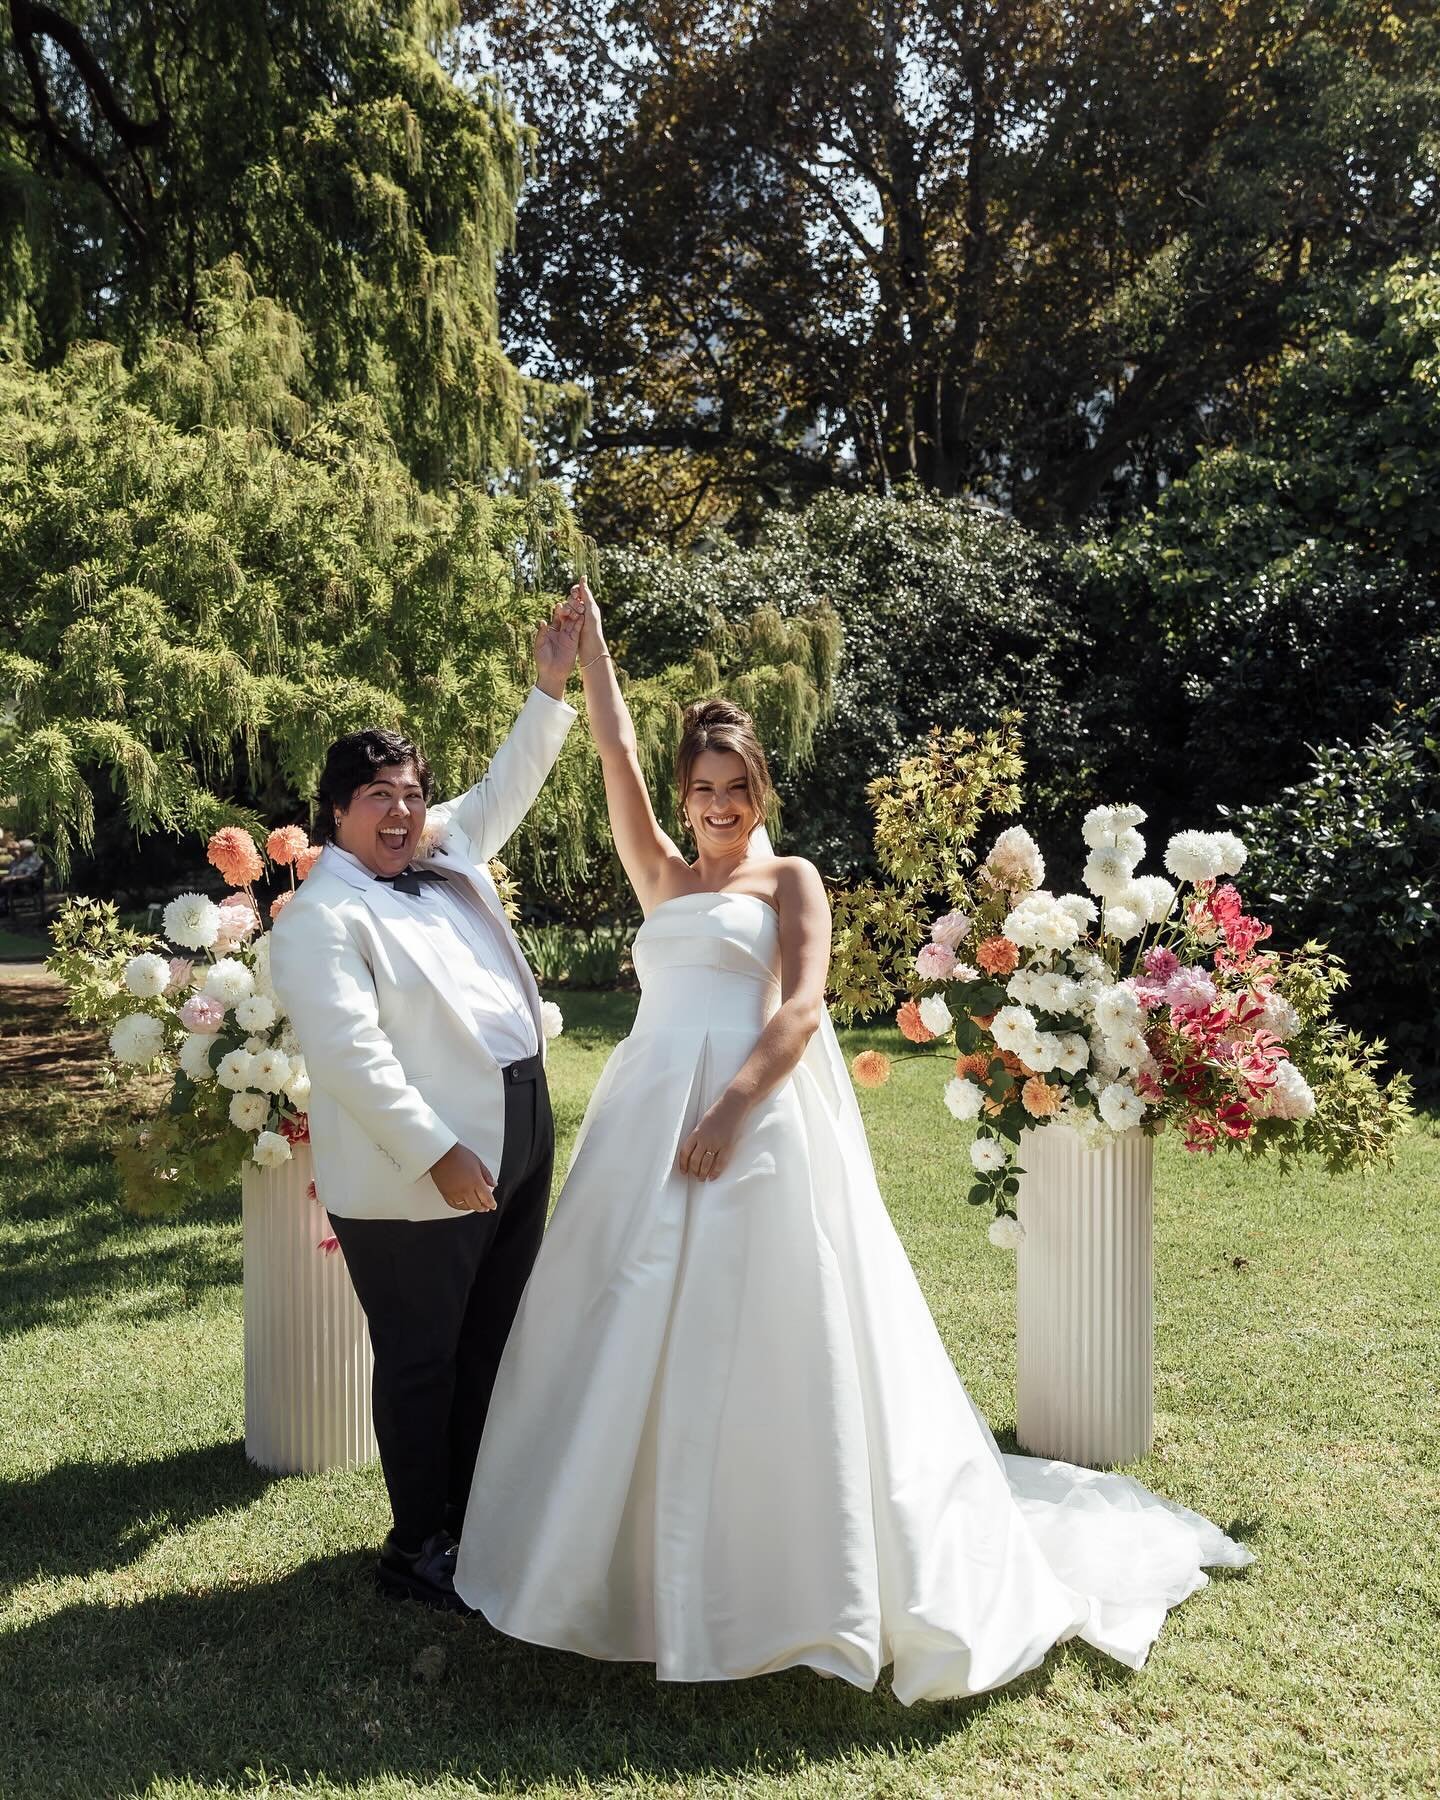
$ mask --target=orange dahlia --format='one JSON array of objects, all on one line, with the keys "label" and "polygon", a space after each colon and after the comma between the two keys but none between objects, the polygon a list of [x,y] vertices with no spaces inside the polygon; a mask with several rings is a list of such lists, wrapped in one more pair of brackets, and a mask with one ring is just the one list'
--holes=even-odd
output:
[{"label": "orange dahlia", "polygon": [[263,863],[254,843],[248,832],[236,825],[219,829],[211,836],[207,848],[207,858],[226,881],[235,887],[242,887],[258,879],[263,872]]},{"label": "orange dahlia", "polygon": [[958,1055],[955,1062],[955,1073],[960,1077],[982,1082],[988,1078],[991,1056],[984,1051]]},{"label": "orange dahlia", "polygon": [[923,1044],[932,1041],[935,1034],[928,1029],[921,1018],[917,1002],[912,999],[905,1001],[897,1011],[896,1022],[903,1036],[909,1041],[916,1044]]},{"label": "orange dahlia", "polygon": [[1019,962],[1019,949],[1012,941],[1002,935],[983,940],[976,948],[976,961],[984,972],[991,975],[1007,975],[1014,972]]},{"label": "orange dahlia", "polygon": [[868,1050],[858,1054],[852,1064],[852,1075],[859,1086],[877,1089],[888,1081],[891,1071],[891,1059],[884,1053],[877,1050]]},{"label": "orange dahlia", "polygon": [[1025,1082],[1021,1092],[1021,1100],[1026,1112],[1036,1118],[1046,1118],[1058,1112],[1063,1102],[1063,1089],[1046,1082],[1041,1075],[1032,1075]]},{"label": "orange dahlia", "polygon": [[266,854],[278,865],[285,866],[293,863],[308,846],[309,842],[307,835],[301,827],[292,824],[280,827],[270,832],[266,844]]},{"label": "orange dahlia", "polygon": [[295,858],[294,866],[297,877],[302,881],[306,879],[323,852],[323,845],[311,845],[301,850]]}]

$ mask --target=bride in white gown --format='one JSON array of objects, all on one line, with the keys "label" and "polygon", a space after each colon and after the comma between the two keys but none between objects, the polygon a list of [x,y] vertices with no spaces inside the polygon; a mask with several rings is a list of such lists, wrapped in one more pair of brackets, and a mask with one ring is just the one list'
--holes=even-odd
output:
[{"label": "bride in white gown", "polygon": [[733,1679],[803,1665],[871,1688],[886,1665],[904,1703],[991,1690],[1039,1664],[1051,1646],[1077,1635],[1133,1668],[1142,1664],[1169,1608],[1205,1583],[1204,1565],[1249,1563],[1250,1555],[1204,1519],[1119,1476],[1001,1453],[958,1379],[882,1203],[854,1095],[822,1002],[830,929],[822,884],[808,863],[774,856],[762,827],[768,777],[747,716],[722,701],[691,709],[680,758],[681,800],[699,852],[690,865],[656,823],[635,755],[633,733],[590,600],[581,661],[618,849],[647,914],[633,951],[643,995],[631,1035],[612,1054],[589,1104],[569,1173],[498,1372],[458,1556],[456,1591],[508,1635],[598,1658],[651,1661],[663,1680]]}]

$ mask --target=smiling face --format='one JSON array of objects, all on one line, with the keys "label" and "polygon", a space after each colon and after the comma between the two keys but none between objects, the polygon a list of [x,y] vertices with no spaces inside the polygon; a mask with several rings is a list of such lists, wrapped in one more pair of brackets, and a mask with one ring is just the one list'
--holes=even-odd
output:
[{"label": "smiling face", "polygon": [[683,798],[684,813],[699,850],[720,857],[742,850],[761,817],[753,801],[749,774],[744,759],[735,751],[707,749],[696,755],[690,770],[688,787]]},{"label": "smiling face", "polygon": [[414,762],[376,768],[373,779],[356,788],[347,807],[335,806],[335,842],[362,862],[374,875],[393,876],[404,870],[416,855],[428,810],[424,793]]}]

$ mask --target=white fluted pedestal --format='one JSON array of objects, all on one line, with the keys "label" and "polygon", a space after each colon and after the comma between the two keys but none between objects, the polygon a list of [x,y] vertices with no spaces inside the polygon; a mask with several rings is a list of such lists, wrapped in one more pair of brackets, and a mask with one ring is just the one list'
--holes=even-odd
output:
[{"label": "white fluted pedestal", "polygon": [[1017,1439],[1026,1452],[1093,1467],[1127,1463],[1147,1454],[1153,1441],[1153,1139],[1134,1131],[1090,1151],[1069,1126],[1053,1124],[1023,1134],[1019,1145],[1022,1175],[1016,1209],[1026,1235],[1017,1253]]},{"label": "white fluted pedestal", "polygon": [[365,1321],[341,1253],[326,1254],[316,1246],[330,1229],[324,1211],[307,1193],[313,1175],[308,1144],[296,1144],[292,1161],[273,1171],[247,1164],[242,1178],[245,1401],[246,1456],[260,1467],[279,1473],[311,1473],[366,1464],[377,1456],[371,1413],[372,1355]]}]

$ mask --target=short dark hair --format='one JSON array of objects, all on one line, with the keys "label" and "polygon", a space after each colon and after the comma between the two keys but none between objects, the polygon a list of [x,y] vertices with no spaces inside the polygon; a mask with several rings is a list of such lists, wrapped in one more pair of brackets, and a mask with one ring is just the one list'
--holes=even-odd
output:
[{"label": "short dark hair", "polygon": [[316,793],[317,814],[312,832],[316,841],[323,843],[335,839],[335,808],[348,808],[356,790],[376,780],[378,770],[413,763],[424,798],[428,805],[431,789],[431,770],[420,748],[398,733],[380,728],[365,728],[342,737],[330,745]]}]

